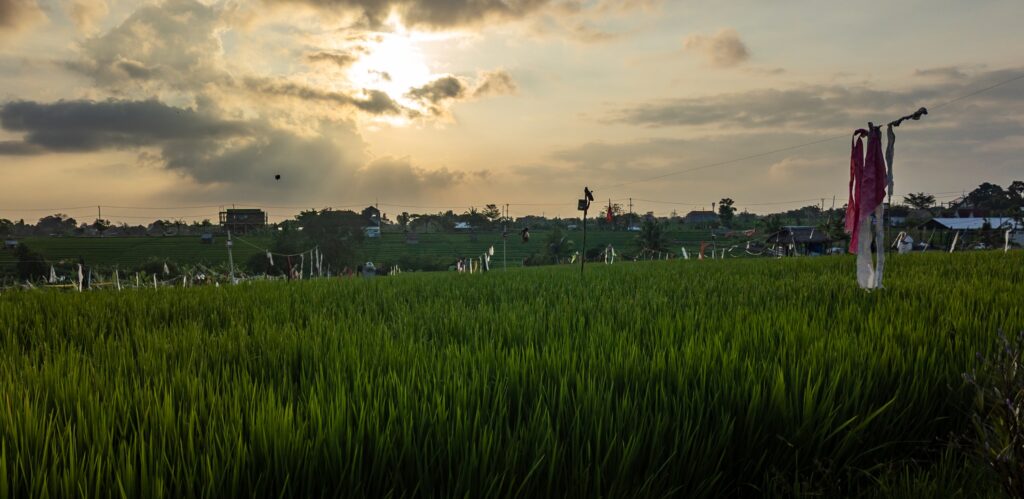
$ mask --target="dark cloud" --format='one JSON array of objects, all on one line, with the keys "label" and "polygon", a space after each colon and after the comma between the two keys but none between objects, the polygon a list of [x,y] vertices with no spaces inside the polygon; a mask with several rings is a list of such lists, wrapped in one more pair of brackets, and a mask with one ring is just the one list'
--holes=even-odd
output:
[{"label": "dark cloud", "polygon": [[688,51],[696,52],[701,55],[711,64],[718,67],[730,67],[735,66],[749,59],[749,53],[746,46],[740,38],[735,29],[725,28],[712,35],[695,34],[687,36],[684,40],[684,48]]},{"label": "dark cloud", "polygon": [[435,104],[447,99],[457,99],[463,97],[467,90],[466,84],[461,80],[454,76],[445,76],[430,82],[420,87],[413,88],[406,94],[411,98]]},{"label": "dark cloud", "polygon": [[245,123],[224,120],[185,109],[168,106],[155,100],[139,101],[110,100],[104,101],[83,101],[62,101],[49,104],[26,101],[17,101],[6,104],[0,109],[0,125],[4,130],[24,134],[20,147],[8,142],[4,150],[67,152],[72,151],[94,151],[113,148],[125,148],[160,145],[178,141],[210,140],[241,135],[249,131]]},{"label": "dark cloud", "polygon": [[45,16],[35,0],[0,0],[0,33],[21,31],[30,27],[45,19]]},{"label": "dark cloud", "polygon": [[401,106],[385,93],[378,90],[366,90],[363,97],[356,97],[343,93],[323,90],[303,84],[282,79],[276,79],[261,77],[248,77],[243,80],[244,88],[257,93],[268,95],[293,98],[308,101],[313,101],[333,103],[345,106],[350,106],[371,114],[400,114],[402,110]]},{"label": "dark cloud", "polygon": [[312,62],[320,62],[329,63],[342,68],[347,68],[358,60],[359,56],[353,53],[332,51],[321,51],[312,53],[306,55],[306,60]]},{"label": "dark cloud", "polygon": [[[832,129],[850,124],[893,119],[913,111],[922,106],[934,105],[957,95],[1023,74],[1024,67],[1010,70],[992,71],[976,74],[964,82],[938,81],[900,90],[877,90],[864,86],[825,85],[809,86],[785,90],[758,90],[693,98],[673,99],[645,103],[613,112],[607,121],[653,127],[674,126],[706,126],[751,128],[792,127],[810,129]],[[1004,101],[1000,106],[1020,107],[1022,91],[1020,86],[1007,86],[975,97],[975,104],[995,100]]]},{"label": "dark cloud", "polygon": [[449,75],[434,80],[422,86],[411,89],[405,96],[419,102],[426,108],[430,115],[437,116],[446,116],[448,112],[448,104],[453,101],[463,99],[469,92],[469,87],[462,79]]},{"label": "dark cloud", "polygon": [[0,141],[0,156],[19,156],[38,155],[47,152],[45,148],[18,140],[12,141]]},{"label": "dark cloud", "polygon": [[508,95],[515,94],[518,89],[516,84],[510,74],[502,70],[481,73],[480,77],[473,91],[473,96],[478,98],[487,96]]},{"label": "dark cloud", "polygon": [[517,87],[511,76],[502,70],[487,72],[481,72],[473,85],[460,77],[450,75],[438,78],[422,86],[414,88],[407,92],[406,97],[418,101],[434,116],[445,116],[448,112],[448,107],[452,102],[493,96],[513,94],[517,91]]},{"label": "dark cloud", "polygon": [[[398,160],[388,158],[366,165],[366,145],[353,124],[347,121],[321,121],[311,133],[303,133],[274,126],[265,120],[233,121],[153,101],[109,101],[62,101],[50,104],[24,101],[11,102],[0,108],[0,125],[7,133],[22,134],[22,140],[0,141],[0,156],[31,155],[50,153],[135,149],[139,151],[139,163],[177,172],[194,183],[196,191],[176,196],[257,200],[276,199],[310,199],[319,196],[353,195],[370,190],[381,195],[403,196],[447,188],[464,180],[464,174],[445,169],[431,170],[415,167],[407,158]],[[280,182],[269,180],[279,173],[283,175]]]},{"label": "dark cloud", "polygon": [[538,11],[546,6],[558,3],[554,0],[264,0],[270,4],[302,3],[330,11],[341,12],[354,12],[360,14],[366,18],[370,26],[379,26],[393,12],[398,12],[406,25],[431,28],[447,28],[469,25],[477,25],[488,20],[501,19],[505,20],[521,18]]}]

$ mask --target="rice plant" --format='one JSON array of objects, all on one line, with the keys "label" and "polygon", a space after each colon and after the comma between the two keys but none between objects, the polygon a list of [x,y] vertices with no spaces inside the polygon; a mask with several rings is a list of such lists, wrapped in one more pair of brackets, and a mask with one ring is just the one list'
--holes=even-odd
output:
[{"label": "rice plant", "polygon": [[583,278],[577,268],[557,267],[479,274],[406,274],[392,278],[253,283],[230,287],[90,292],[25,291],[0,294],[0,497],[238,497],[708,497],[806,493],[853,496],[889,481],[876,478],[904,462],[928,476],[982,476],[984,469],[931,473],[931,464],[955,462],[944,455],[948,436],[969,429],[972,392],[960,378],[978,353],[987,354],[998,331],[1024,330],[1024,269],[1019,254],[898,255],[889,259],[886,289],[868,294],[855,286],[852,258],[651,262],[589,267]]}]

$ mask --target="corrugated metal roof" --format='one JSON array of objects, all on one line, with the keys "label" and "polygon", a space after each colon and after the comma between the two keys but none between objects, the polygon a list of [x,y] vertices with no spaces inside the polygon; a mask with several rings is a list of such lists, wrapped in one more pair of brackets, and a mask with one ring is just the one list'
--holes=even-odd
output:
[{"label": "corrugated metal roof", "polygon": [[1017,230],[1023,228],[1013,218],[1005,217],[975,217],[971,218],[934,218],[930,221],[939,224],[951,230],[979,230],[983,228],[986,222],[994,229],[1000,228]]}]

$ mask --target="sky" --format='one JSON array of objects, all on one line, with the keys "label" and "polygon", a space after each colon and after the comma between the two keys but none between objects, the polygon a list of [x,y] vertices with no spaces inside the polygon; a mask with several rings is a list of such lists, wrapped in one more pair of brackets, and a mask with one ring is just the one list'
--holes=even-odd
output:
[{"label": "sky", "polygon": [[945,202],[987,180],[1004,185],[1024,178],[1024,79],[970,94],[1024,75],[1020,0],[861,2],[854,5],[819,1],[513,0],[0,0],[0,218],[34,220],[56,211],[90,222],[103,204],[103,218],[135,224],[156,218],[215,219],[220,207],[264,207],[276,222],[307,208],[361,208],[375,202],[390,216],[509,203],[511,215],[573,216],[584,185],[592,188],[599,202],[633,203],[635,212],[685,213],[728,197],[741,209],[762,214],[812,204],[845,204],[851,133],[871,121],[884,123],[927,106],[929,116],[898,128],[894,172],[896,193],[930,192]]}]

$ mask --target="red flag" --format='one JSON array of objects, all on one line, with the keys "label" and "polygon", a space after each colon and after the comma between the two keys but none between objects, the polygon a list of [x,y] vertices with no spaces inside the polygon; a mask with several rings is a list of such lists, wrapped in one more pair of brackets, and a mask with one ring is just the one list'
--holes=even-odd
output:
[{"label": "red flag", "polygon": [[609,205],[608,210],[606,216],[606,221],[610,223],[611,222],[613,221],[613,214],[611,205]]}]

